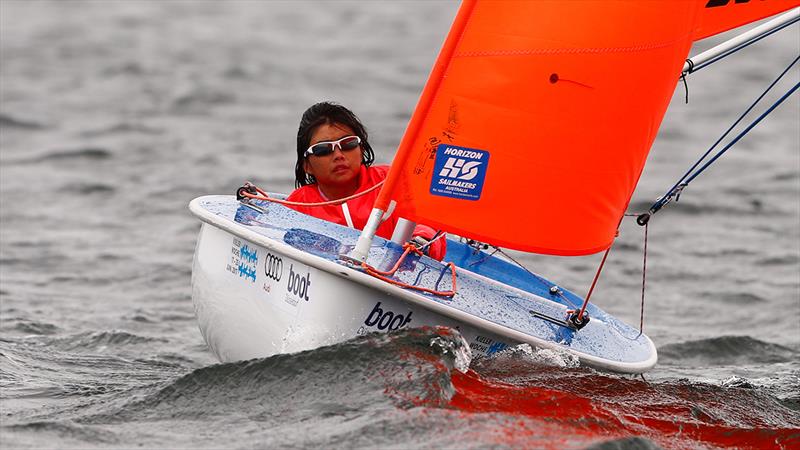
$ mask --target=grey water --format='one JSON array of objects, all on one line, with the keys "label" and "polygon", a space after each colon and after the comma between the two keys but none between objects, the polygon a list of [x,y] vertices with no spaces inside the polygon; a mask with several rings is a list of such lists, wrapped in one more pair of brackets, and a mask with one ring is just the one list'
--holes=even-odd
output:
[{"label": "grey water", "polygon": [[[429,331],[365,338],[297,355],[218,366],[195,325],[190,295],[191,260],[199,223],[185,208],[192,198],[207,194],[231,194],[246,179],[275,192],[293,189],[294,142],[299,118],[306,107],[320,100],[336,100],[354,110],[366,122],[378,163],[389,163],[458,6],[452,2],[104,1],[0,0],[0,448],[167,447],[513,447],[582,448],[611,440],[615,448],[757,447],[766,442],[785,448],[800,444],[800,97],[794,94],[652,220],[648,228],[644,330],[659,348],[660,364],[642,380],[595,373],[585,368],[562,369],[531,355],[478,362],[464,379],[426,361],[445,357],[428,352]],[[641,213],[676,181],[800,51],[800,31],[796,25],[688,77],[688,105],[679,82],[629,210]],[[592,299],[603,309],[638,327],[640,318],[644,229],[626,219]],[[601,256],[565,258],[515,254],[527,267],[582,295],[587,291]],[[538,408],[510,406],[515,399],[541,393],[546,383],[548,398],[568,393],[554,409],[574,435],[565,440]],[[765,101],[772,101],[800,79],[796,66]],[[727,34],[696,43],[693,55],[731,36]],[[595,405],[571,417],[573,396]],[[544,213],[579,221],[556,205]],[[507,402],[493,404],[478,393],[489,392]]]}]

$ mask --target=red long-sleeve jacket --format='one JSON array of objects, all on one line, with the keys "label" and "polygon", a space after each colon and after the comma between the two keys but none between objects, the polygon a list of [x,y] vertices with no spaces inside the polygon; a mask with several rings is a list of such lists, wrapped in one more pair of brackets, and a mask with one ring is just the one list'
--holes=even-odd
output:
[{"label": "red long-sleeve jacket", "polygon": [[[334,205],[317,207],[289,206],[299,212],[342,225],[362,230],[366,224],[378,195],[379,188],[369,193],[339,205]],[[373,186],[386,178],[389,168],[388,166],[374,166],[368,167],[361,165],[359,175],[359,185],[355,193],[361,192]],[[286,200],[304,203],[312,203],[328,201],[315,183],[295,189]],[[392,215],[379,226],[376,234],[386,239],[390,239],[398,220],[397,216]],[[446,240],[442,238],[435,241],[430,247],[428,252],[431,257],[440,260],[444,257],[446,250]],[[436,230],[424,225],[417,225],[412,236],[420,236],[429,240],[434,236]]]}]

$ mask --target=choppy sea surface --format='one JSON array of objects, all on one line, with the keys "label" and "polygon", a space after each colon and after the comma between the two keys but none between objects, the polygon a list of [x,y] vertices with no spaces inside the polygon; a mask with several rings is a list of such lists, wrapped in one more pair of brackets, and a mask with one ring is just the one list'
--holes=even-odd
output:
[{"label": "choppy sea surface", "polygon": [[[304,353],[219,365],[207,349],[195,324],[190,295],[191,260],[199,224],[185,207],[197,195],[230,193],[246,179],[274,191],[289,191],[293,186],[294,140],[300,113],[313,102],[332,99],[350,107],[366,122],[379,162],[389,163],[458,5],[450,2],[84,1],[0,1],[0,448],[330,447],[335,448],[800,448],[800,103],[794,95],[652,220],[649,230],[644,330],[658,346],[660,363],[643,378],[599,373],[563,355],[521,347],[473,363],[464,374],[442,344],[459,338],[450,330],[414,329],[388,335],[372,335]],[[684,87],[679,84],[631,206],[631,212],[641,212],[692,164],[800,51],[800,30],[795,26],[688,77],[689,104],[684,104]],[[626,220],[593,297],[600,306],[636,326],[640,321],[643,229]],[[585,294],[600,257],[562,258],[517,255],[527,266],[576,292]],[[796,66],[776,89],[783,93],[800,78]],[[694,54],[721,41],[724,36],[697,43]]]}]

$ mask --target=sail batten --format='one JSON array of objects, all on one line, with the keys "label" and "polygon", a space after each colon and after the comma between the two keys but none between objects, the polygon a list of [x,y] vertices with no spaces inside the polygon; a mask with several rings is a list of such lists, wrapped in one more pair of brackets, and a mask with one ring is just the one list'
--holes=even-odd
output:
[{"label": "sail batten", "polygon": [[531,2],[507,1],[469,1],[462,5],[407,130],[376,206],[385,210],[391,200],[397,203],[395,214],[451,232],[503,247],[545,254],[579,255],[599,252],[609,247],[636,185],[687,56],[705,16],[705,1],[550,1]]}]

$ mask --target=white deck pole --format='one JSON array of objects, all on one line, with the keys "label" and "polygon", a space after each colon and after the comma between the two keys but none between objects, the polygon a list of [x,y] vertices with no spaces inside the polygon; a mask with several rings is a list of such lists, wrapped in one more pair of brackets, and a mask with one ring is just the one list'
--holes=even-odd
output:
[{"label": "white deck pole", "polygon": [[689,59],[685,64],[682,71],[684,74],[691,73],[693,67],[700,65],[740,45],[759,38],[768,33],[780,27],[796,21],[800,20],[800,8],[796,8],[746,32],[741,34]]},{"label": "white deck pole", "polygon": [[391,241],[401,246],[410,240],[413,234],[413,232],[416,226],[416,223],[408,220],[401,217],[399,218],[391,237]]},{"label": "white deck pole", "polygon": [[364,262],[368,256],[372,241],[383,216],[384,212],[383,210],[374,207],[363,230],[359,237],[356,245],[351,254],[352,258],[361,262]]}]

